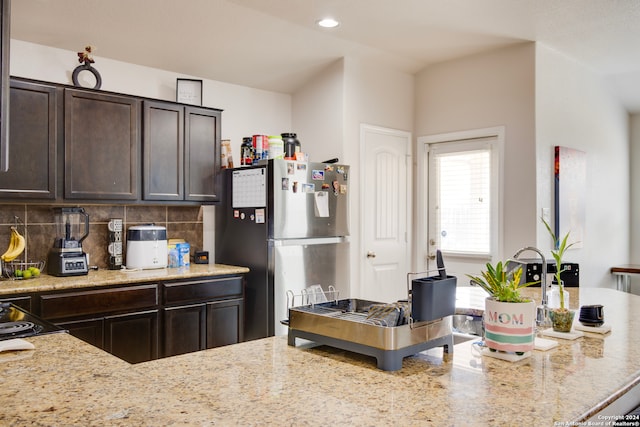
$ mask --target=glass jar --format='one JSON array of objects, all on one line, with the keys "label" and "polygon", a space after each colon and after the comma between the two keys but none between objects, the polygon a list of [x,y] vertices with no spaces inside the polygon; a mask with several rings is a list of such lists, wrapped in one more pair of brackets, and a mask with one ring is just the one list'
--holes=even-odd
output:
[{"label": "glass jar", "polygon": [[295,153],[300,151],[300,147],[301,147],[300,143],[297,138],[297,133],[283,133],[281,134],[284,144],[284,159],[295,160]]},{"label": "glass jar", "polygon": [[241,165],[243,166],[252,165],[253,161],[253,146],[252,137],[244,137],[241,146]]},{"label": "glass jar", "polygon": [[269,159],[282,159],[284,156],[284,143],[282,138],[278,135],[269,136]]},{"label": "glass jar", "polygon": [[[551,289],[548,296],[548,308],[560,308],[560,293],[559,286],[552,284]],[[564,304],[565,308],[569,309],[569,292],[563,289],[564,299]]]}]

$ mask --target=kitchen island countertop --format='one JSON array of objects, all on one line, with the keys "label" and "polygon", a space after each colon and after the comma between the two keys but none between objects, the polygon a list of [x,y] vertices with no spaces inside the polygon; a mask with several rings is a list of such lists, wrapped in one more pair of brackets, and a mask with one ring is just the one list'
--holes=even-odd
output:
[{"label": "kitchen island countertop", "polygon": [[26,280],[0,280],[0,295],[21,294],[87,288],[91,287],[117,285],[157,281],[165,281],[204,277],[244,274],[250,271],[246,267],[217,264],[192,264],[188,267],[139,270],[110,270],[106,269],[90,270],[87,275],[59,277],[43,274],[38,278]]},{"label": "kitchen island countertop", "polygon": [[640,384],[640,297],[609,289],[580,288],[579,305],[601,303],[605,306],[605,320],[613,329],[608,335],[593,334],[574,340],[559,340],[560,346],[546,352],[533,351],[531,358],[513,363],[480,355],[472,340],[456,345],[452,360],[443,361],[440,347],[404,359],[402,370],[390,372],[377,369],[373,358],[327,347],[288,346],[286,336],[273,337],[132,365],[118,359],[66,334],[46,335],[27,339],[36,345],[35,351],[0,353],[0,425],[107,425],[111,426],[156,425],[387,425],[412,426],[499,425],[544,426],[565,425],[587,419],[617,398]]}]

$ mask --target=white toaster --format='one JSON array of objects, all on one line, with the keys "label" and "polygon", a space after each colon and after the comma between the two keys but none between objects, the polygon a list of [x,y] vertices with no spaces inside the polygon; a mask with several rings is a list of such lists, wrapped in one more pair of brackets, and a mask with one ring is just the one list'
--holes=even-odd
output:
[{"label": "white toaster", "polygon": [[168,259],[167,236],[165,227],[150,224],[130,227],[127,232],[126,255],[126,265],[127,269],[151,269],[166,268]]}]

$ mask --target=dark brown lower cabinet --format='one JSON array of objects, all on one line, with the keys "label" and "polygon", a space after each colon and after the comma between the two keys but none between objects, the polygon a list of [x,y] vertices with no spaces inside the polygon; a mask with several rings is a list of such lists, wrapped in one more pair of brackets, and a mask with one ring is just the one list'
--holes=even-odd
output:
[{"label": "dark brown lower cabinet", "polygon": [[153,283],[61,292],[39,295],[39,315],[61,327],[67,329],[69,333],[128,362],[133,363],[156,359],[158,355],[159,341],[159,315],[160,305],[158,284]]},{"label": "dark brown lower cabinet", "polygon": [[207,304],[207,323],[206,348],[212,348],[237,343],[242,341],[244,328],[243,323],[244,314],[243,307],[243,300],[237,299],[235,300],[212,303]]},{"label": "dark brown lower cabinet", "polygon": [[12,303],[17,306],[22,308],[30,312],[33,312],[32,307],[32,302],[30,296],[0,296],[0,302],[5,302]]},{"label": "dark brown lower cabinet", "polygon": [[56,324],[60,327],[66,329],[72,335],[92,345],[101,349],[104,349],[104,318],[99,318],[93,319],[63,322],[57,322]]},{"label": "dark brown lower cabinet", "polygon": [[130,363],[137,363],[158,358],[158,328],[159,310],[113,316],[109,316],[104,319],[104,334],[105,350],[114,355]]},{"label": "dark brown lower cabinet", "polygon": [[164,309],[164,348],[163,357],[165,357],[212,348],[242,342],[243,333],[243,299],[234,299],[225,301],[213,302],[168,308]]},{"label": "dark brown lower cabinet", "polygon": [[244,276],[216,276],[156,283],[145,283],[24,295],[0,296],[0,301],[12,302],[45,319],[69,331],[71,335],[131,363],[135,363],[242,342],[244,326]]},{"label": "dark brown lower cabinet", "polygon": [[158,358],[158,340],[159,310],[117,315],[66,322],[55,322],[59,326],[68,330],[70,334],[88,343],[104,350],[130,363],[137,363]]},{"label": "dark brown lower cabinet", "polygon": [[166,357],[191,352],[198,351],[205,348],[206,320],[206,306],[203,304],[166,308],[164,311],[164,347],[163,356]]}]

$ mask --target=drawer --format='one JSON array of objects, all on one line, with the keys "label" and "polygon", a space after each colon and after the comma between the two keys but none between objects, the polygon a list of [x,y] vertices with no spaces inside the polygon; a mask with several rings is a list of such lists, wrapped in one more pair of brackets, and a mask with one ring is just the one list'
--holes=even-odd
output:
[{"label": "drawer", "polygon": [[117,311],[129,311],[154,307],[158,305],[158,284],[146,285],[73,292],[40,296],[41,317],[48,319],[53,319],[84,316],[85,315],[107,313]]},{"label": "drawer", "polygon": [[220,299],[238,298],[243,296],[243,277],[234,277],[232,278],[209,279],[198,281],[190,281],[171,283],[166,283],[163,285],[164,291],[164,300],[167,305],[192,303]]},{"label": "drawer", "polygon": [[31,298],[30,296],[13,296],[5,295],[0,297],[0,302],[6,302],[11,303],[24,309],[29,312],[33,313]]}]

